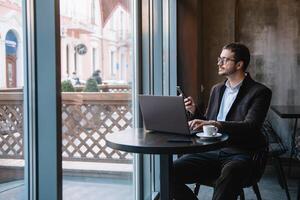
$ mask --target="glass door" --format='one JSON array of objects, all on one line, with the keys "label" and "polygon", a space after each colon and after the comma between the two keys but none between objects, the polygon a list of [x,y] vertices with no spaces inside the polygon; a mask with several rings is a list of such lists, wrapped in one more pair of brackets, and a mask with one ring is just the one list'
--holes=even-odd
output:
[{"label": "glass door", "polygon": [[16,200],[25,199],[26,192],[25,191],[24,173],[25,161],[24,155],[25,147],[23,119],[24,115],[23,90],[24,83],[23,79],[25,66],[24,62],[23,41],[23,23],[22,12],[23,8],[21,0],[17,0],[13,1],[9,0],[2,0],[0,4],[0,199],[5,199]]},{"label": "glass door", "polygon": [[133,65],[134,56],[133,51],[133,14],[132,10],[133,0],[121,1],[104,0],[100,1],[90,0],[60,0],[61,60],[62,133],[63,200],[85,199],[130,200],[134,199],[133,172],[133,155],[129,153],[115,150],[107,147],[104,139],[106,135],[133,127],[134,84]]}]

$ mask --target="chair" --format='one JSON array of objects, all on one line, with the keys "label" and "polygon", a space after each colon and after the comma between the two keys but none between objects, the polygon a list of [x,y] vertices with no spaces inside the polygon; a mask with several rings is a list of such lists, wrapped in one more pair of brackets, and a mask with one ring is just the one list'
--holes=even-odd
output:
[{"label": "chair", "polygon": [[[288,188],[285,174],[281,163],[280,156],[286,152],[287,148],[284,146],[282,141],[273,128],[271,124],[267,119],[263,124],[262,128],[262,132],[267,140],[268,146],[266,150],[267,151],[262,151],[262,155],[256,155],[256,159],[261,160],[261,161],[257,169],[259,169],[259,173],[254,178],[251,183],[246,184],[244,188],[253,186],[252,187],[256,195],[258,200],[262,199],[261,198],[257,183],[260,179],[264,171],[267,158],[268,157],[270,158],[274,165],[279,183],[282,189],[284,189],[288,200],[290,200],[290,196]],[[211,182],[207,183],[197,183],[194,192],[197,196],[198,195],[200,187],[201,184],[214,187],[215,185],[215,181],[217,180],[212,180]],[[241,200],[245,199],[243,190],[241,190],[240,194],[240,198]],[[300,199],[300,181],[299,179],[298,188],[298,199]],[[300,140],[300,136],[298,139]],[[265,152],[269,152],[267,153],[263,153]]]},{"label": "chair", "polygon": [[[262,176],[264,172],[268,156],[269,149],[270,145],[269,145],[264,148],[256,152],[253,157],[253,161],[258,165],[256,166],[255,167],[257,172],[258,173],[254,175],[252,180],[245,184],[243,188],[250,187],[252,186],[253,190],[255,193],[258,200],[262,200],[260,192],[257,184]],[[207,182],[197,182],[194,191],[195,195],[198,196],[201,184],[204,185],[208,186],[215,187],[215,184],[216,180],[211,180]],[[270,144],[269,139],[269,133],[265,130],[269,130],[269,126],[270,124],[269,122],[265,122],[262,128],[262,132],[266,138],[267,144]],[[245,196],[242,188],[239,194],[241,200],[245,200]]]},{"label": "chair", "polygon": [[287,148],[284,146],[282,141],[275,131],[272,127],[271,123],[269,121],[265,121],[265,122],[262,128],[262,132],[266,135],[267,135],[269,142],[269,155],[268,155],[272,162],[275,168],[277,176],[278,181],[282,189],[284,189],[286,193],[287,199],[290,200],[290,196],[288,188],[285,174],[281,163],[280,156],[287,152]]},{"label": "chair", "polygon": [[[296,157],[300,162],[300,137],[299,135],[296,139]],[[297,193],[297,199],[300,199],[300,179],[298,180]]]},{"label": "chair", "polygon": [[[262,200],[259,189],[257,184],[260,179],[261,178],[264,171],[267,159],[268,147],[265,148],[259,151],[253,156],[253,160],[257,163],[257,166],[254,167],[256,168],[258,173],[254,175],[252,180],[245,184],[244,188],[253,186],[252,187],[256,195],[258,200]],[[198,196],[200,188],[200,185],[204,185],[208,186],[215,187],[215,184],[216,180],[210,180],[207,182],[200,182],[196,183],[196,186],[194,190],[195,195]],[[239,192],[240,200],[245,200],[245,197],[243,189]]]}]

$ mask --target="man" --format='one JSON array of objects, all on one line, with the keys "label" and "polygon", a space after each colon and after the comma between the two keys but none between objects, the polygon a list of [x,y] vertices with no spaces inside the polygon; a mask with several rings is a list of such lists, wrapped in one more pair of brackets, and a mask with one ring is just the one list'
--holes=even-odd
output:
[{"label": "man", "polygon": [[93,72],[92,77],[93,78],[96,80],[97,84],[102,84],[102,78],[100,76],[100,72],[102,71],[99,70],[97,70]]},{"label": "man", "polygon": [[255,173],[253,167],[253,154],[264,147],[266,143],[265,139],[260,130],[265,119],[270,104],[271,96],[271,90],[259,83],[254,81],[246,71],[250,60],[250,55],[249,50],[245,45],[238,43],[232,43],[223,47],[223,48],[217,63],[218,67],[218,74],[227,78],[224,82],[215,85],[212,89],[206,112],[203,116],[195,105],[194,101],[192,97],[184,98],[186,109],[193,115],[193,120],[189,122],[191,129],[196,130],[201,130],[204,125],[213,125],[217,127],[219,131],[229,134],[229,141],[224,148],[214,151],[196,154],[185,155],[174,161],[174,198],[177,200],[196,200],[197,198],[189,188],[185,184],[195,183],[200,181],[211,180],[216,180],[213,197],[214,200],[228,200],[237,199],[239,192],[243,186],[252,176]]},{"label": "man", "polygon": [[80,81],[78,76],[77,76],[76,72],[73,72],[70,81],[71,79],[71,82],[73,86],[78,85],[80,85]]}]

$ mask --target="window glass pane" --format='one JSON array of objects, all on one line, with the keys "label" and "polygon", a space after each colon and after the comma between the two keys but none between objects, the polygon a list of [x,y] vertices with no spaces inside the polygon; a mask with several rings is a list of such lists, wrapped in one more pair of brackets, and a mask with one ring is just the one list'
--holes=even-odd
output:
[{"label": "window glass pane", "polygon": [[0,3],[0,199],[25,199],[24,182],[24,153],[23,106],[23,93],[22,89],[24,85],[23,78],[24,65],[23,58],[23,40],[22,7],[22,0],[1,0]]},{"label": "window glass pane", "polygon": [[62,146],[63,168],[63,200],[89,199],[114,200],[134,200],[133,173],[133,155],[125,152],[116,151],[106,146],[104,137],[109,134],[132,127],[133,123],[132,98],[132,71],[133,67],[132,60],[132,13],[131,9],[133,0],[118,1],[104,0],[100,1],[86,0],[60,0],[61,42],[62,114]]}]

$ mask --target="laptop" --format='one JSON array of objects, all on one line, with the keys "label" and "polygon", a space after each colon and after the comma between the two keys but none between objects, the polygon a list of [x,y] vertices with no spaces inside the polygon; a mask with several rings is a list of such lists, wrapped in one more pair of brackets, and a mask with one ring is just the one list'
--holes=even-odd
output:
[{"label": "laptop", "polygon": [[198,131],[190,131],[188,121],[184,104],[183,97],[181,96],[157,96],[143,95],[139,95],[139,101],[145,127],[147,130],[185,135],[190,135],[188,136],[195,135]]}]

